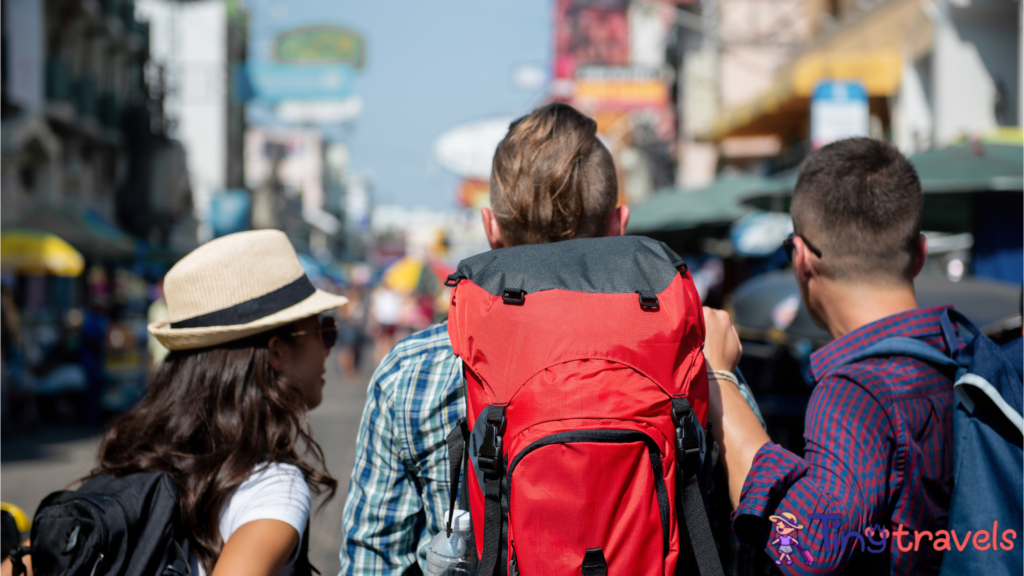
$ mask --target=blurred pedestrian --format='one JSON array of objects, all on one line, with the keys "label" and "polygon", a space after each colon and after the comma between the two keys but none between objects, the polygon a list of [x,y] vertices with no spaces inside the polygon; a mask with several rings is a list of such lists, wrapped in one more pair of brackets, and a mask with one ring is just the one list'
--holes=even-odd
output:
[{"label": "blurred pedestrian", "polygon": [[374,359],[375,365],[379,363],[398,340],[404,302],[401,294],[382,285],[379,285],[372,290],[370,298],[371,323],[370,328],[374,343]]},{"label": "blurred pedestrian", "polygon": [[332,319],[319,320],[318,314],[345,304],[345,299],[313,288],[286,236],[279,231],[263,230],[225,236],[199,247],[169,270],[165,284],[169,318],[151,324],[148,329],[171,352],[156,369],[145,397],[134,409],[114,422],[102,442],[98,466],[90,477],[105,474],[121,477],[140,471],[166,472],[177,486],[180,521],[189,538],[191,575],[221,574],[272,575],[309,574],[308,559],[299,554],[309,536],[307,530],[312,493],[333,496],[337,483],[326,469],[321,448],[314,439],[307,412],[321,403],[325,360],[338,335]]},{"label": "blurred pedestrian", "polygon": [[338,355],[339,370],[341,374],[349,378],[355,378],[362,366],[363,349],[366,343],[367,312],[363,287],[353,285],[346,290],[347,304],[339,308],[338,312],[341,323],[339,327],[339,343],[340,349]]},{"label": "blurred pedestrian", "polygon": [[[883,339],[903,337],[916,339],[947,354],[940,321],[947,307],[918,308],[913,281],[924,265],[928,245],[920,232],[922,192],[914,167],[890,144],[873,139],[856,138],[837,142],[811,153],[801,167],[792,202],[794,233],[786,244],[806,308],[818,325],[829,331],[835,340],[809,357],[816,384],[807,409],[804,454],[801,458],[770,441],[732,383],[712,380],[711,409],[712,430],[723,451],[737,534],[764,547],[774,517],[788,514],[807,526],[801,539],[814,565],[803,556],[775,558],[784,573],[937,574],[943,553],[929,544],[909,553],[896,547],[870,554],[844,540],[837,545],[828,544],[849,533],[870,535],[881,525],[911,532],[945,530],[952,486],[953,376],[919,359],[898,355],[847,362],[854,354]],[[731,369],[739,359],[738,340],[726,313],[706,310],[705,357],[712,368]]]}]

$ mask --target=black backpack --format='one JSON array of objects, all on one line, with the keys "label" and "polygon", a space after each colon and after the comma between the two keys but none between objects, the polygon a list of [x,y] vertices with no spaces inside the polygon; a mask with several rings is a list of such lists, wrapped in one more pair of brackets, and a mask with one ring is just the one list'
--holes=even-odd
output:
[{"label": "black backpack", "polygon": [[141,472],[118,478],[105,475],[88,480],[78,490],[54,492],[43,500],[33,520],[30,547],[20,547],[11,554],[16,576],[24,573],[22,556],[31,555],[34,574],[38,576],[62,575],[71,576],[115,575],[120,576],[189,576],[188,541],[178,520],[177,489],[169,476],[161,472]]}]

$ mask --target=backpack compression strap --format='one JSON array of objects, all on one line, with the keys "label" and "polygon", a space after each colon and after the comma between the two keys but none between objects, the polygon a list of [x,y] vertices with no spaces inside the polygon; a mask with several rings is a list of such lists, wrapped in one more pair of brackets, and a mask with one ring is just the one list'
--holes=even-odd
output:
[{"label": "backpack compression strap", "polygon": [[456,425],[446,438],[446,442],[448,450],[450,468],[449,503],[449,515],[445,528],[447,537],[451,537],[453,516],[456,505],[456,498],[459,489],[461,474],[461,470],[464,458],[467,439],[469,435],[466,418],[460,418]]},{"label": "backpack compression strap", "polygon": [[498,569],[502,552],[502,542],[501,485],[504,472],[502,437],[506,424],[506,406],[491,405],[486,412],[487,424],[484,440],[480,448],[477,460],[480,469],[484,476],[484,488],[485,508],[482,552],[477,571],[477,576],[495,576],[504,571]]},{"label": "backpack compression strap", "polygon": [[[699,443],[695,427],[699,425],[686,398],[672,398],[672,410],[677,428],[676,442],[678,474],[677,484],[681,485],[681,500],[677,504],[684,521],[679,523],[680,532],[687,532],[701,576],[723,576],[723,569],[711,531],[698,480],[698,474],[701,464]],[[685,550],[680,549],[680,561]]]}]

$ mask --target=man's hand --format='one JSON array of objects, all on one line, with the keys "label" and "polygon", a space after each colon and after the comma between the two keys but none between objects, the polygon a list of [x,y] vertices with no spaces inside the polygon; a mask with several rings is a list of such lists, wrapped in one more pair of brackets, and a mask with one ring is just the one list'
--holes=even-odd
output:
[{"label": "man's hand", "polygon": [[727,312],[710,308],[705,306],[703,312],[706,332],[704,350],[705,359],[710,369],[734,371],[742,354],[742,346],[735,329]]},{"label": "man's hand", "polygon": [[[721,450],[720,459],[728,479],[730,499],[734,509],[738,506],[743,485],[752,465],[753,459],[759,449],[770,440],[736,385],[729,381],[709,378],[709,408],[708,419],[712,426],[712,433]],[[728,314],[724,311],[703,307],[706,332],[704,354],[709,369],[733,371],[737,365],[742,352],[742,346]]]}]

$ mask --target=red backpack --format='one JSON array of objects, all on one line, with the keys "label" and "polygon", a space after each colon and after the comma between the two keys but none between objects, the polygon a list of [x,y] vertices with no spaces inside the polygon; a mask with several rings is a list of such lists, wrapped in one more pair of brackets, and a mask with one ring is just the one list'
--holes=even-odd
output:
[{"label": "red backpack", "polygon": [[465,448],[469,447],[468,496],[479,560],[478,576],[674,575],[692,550],[701,575],[722,574],[698,482],[702,466],[709,386],[703,354],[704,330],[701,302],[684,262],[664,244],[640,236],[575,240],[494,250],[462,261],[445,283],[452,287],[448,329],[455,354],[463,360],[468,416],[448,437],[453,509]]}]

